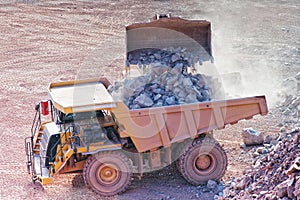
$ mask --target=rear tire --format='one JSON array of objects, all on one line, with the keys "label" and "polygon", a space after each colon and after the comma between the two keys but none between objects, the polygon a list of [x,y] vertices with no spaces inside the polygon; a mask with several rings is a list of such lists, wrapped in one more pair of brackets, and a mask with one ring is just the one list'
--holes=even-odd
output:
[{"label": "rear tire", "polygon": [[115,151],[109,152],[101,152],[97,154],[90,157],[86,162],[83,170],[83,174],[86,185],[92,190],[96,193],[102,196],[112,196],[124,192],[131,183],[132,173],[132,169],[130,160],[126,157],[123,153]]},{"label": "rear tire", "polygon": [[178,161],[178,168],[183,177],[190,183],[194,185],[206,184],[208,180],[214,180],[219,181],[225,173],[227,166],[227,157],[225,152],[223,148],[213,139],[208,137],[200,138],[193,141],[193,143],[185,149],[184,153],[181,155]]}]

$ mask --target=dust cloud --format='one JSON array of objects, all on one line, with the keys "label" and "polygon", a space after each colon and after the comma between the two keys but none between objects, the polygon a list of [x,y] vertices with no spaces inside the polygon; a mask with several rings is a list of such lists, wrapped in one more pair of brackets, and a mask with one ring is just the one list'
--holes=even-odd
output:
[{"label": "dust cloud", "polygon": [[[221,80],[226,99],[260,95],[266,95],[268,105],[271,109],[285,100],[288,95],[297,95],[297,83],[294,77],[293,72],[297,66],[297,45],[294,41],[298,31],[292,25],[288,28],[282,16],[278,14],[276,9],[269,9],[269,7],[258,2],[249,1],[245,1],[245,5],[241,8],[240,1],[221,1],[218,7],[213,7],[211,2],[207,2],[196,12],[192,12],[191,19],[204,19],[211,22],[212,30],[212,48],[214,60],[213,64],[209,63],[202,66],[198,66],[200,73],[205,72],[214,74]],[[273,20],[278,20],[276,24],[268,19],[274,16]],[[195,0],[194,4],[200,4],[200,2]],[[269,1],[268,4],[273,5],[273,1]],[[279,11],[285,14],[285,9]],[[291,24],[297,25],[296,21]]]},{"label": "dust cloud", "polygon": [[225,94],[229,97],[243,97],[250,96],[265,95],[267,99],[268,107],[273,108],[285,99],[288,95],[292,95],[296,94],[297,88],[297,83],[292,79],[286,79],[280,70],[276,70],[283,67],[280,63],[268,60],[268,55],[242,55],[231,53],[228,47],[215,44],[215,53],[216,57],[215,62],[216,69],[220,75]]},{"label": "dust cloud", "polygon": [[202,66],[198,66],[197,69],[201,73],[207,74],[216,77],[221,83],[224,94],[223,98],[226,99],[253,96],[265,95],[267,99],[268,105],[271,108],[275,107],[279,102],[282,102],[285,97],[290,94],[295,92],[292,90],[288,90],[288,88],[294,88],[295,84],[292,80],[284,86],[283,83],[283,78],[279,72],[273,69],[271,65],[266,59],[262,59],[253,61],[248,60],[243,62],[238,60],[244,58],[238,58],[233,55],[224,55],[220,54],[216,53],[215,59],[215,63],[207,63]]}]

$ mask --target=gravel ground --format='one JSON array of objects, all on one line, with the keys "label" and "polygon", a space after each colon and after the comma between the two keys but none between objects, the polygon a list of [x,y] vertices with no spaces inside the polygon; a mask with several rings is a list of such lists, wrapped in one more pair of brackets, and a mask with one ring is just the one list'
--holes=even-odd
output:
[{"label": "gravel ground", "polygon": [[[156,13],[168,13],[190,19],[206,19],[212,22],[213,32],[213,50],[218,73],[241,72],[244,89],[237,93],[232,84],[227,84],[225,88],[233,96],[267,94],[269,106],[275,105],[282,95],[290,91],[280,85],[287,78],[293,77],[295,73],[300,71],[300,17],[298,0],[229,1],[222,0],[212,1],[189,1],[185,0],[165,1],[57,1],[39,1],[35,0],[13,1],[0,0],[0,25],[1,29],[0,46],[0,127],[2,131],[0,145],[0,199],[100,199],[84,187],[73,189],[71,183],[73,175],[58,175],[53,185],[42,187],[31,183],[26,171],[23,138],[29,135],[35,103],[47,98],[46,89],[49,82],[89,77],[107,76],[113,82],[121,78],[124,56],[124,25],[146,21]],[[203,188],[191,186],[184,181],[174,167],[175,166],[145,175],[142,180],[135,179],[127,192],[112,199],[213,199],[213,195],[207,192],[203,195]],[[240,146],[242,128],[252,127],[265,134],[276,134],[279,130],[278,125],[280,118],[275,109],[267,116],[241,122],[215,133],[228,154],[229,166],[224,181],[240,175],[252,162],[251,153],[252,149],[241,151]]]}]

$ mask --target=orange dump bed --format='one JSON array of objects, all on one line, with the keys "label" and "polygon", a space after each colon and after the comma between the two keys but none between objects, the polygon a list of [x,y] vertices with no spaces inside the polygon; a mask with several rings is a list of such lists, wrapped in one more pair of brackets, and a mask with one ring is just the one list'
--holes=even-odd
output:
[{"label": "orange dump bed", "polygon": [[134,110],[128,110],[124,103],[118,102],[116,107],[112,109],[121,127],[121,137],[131,137],[138,151],[142,152],[163,146],[166,147],[175,142],[189,138],[193,138],[200,134],[208,132],[214,129],[222,129],[228,124],[233,124],[243,119],[249,119],[258,114],[262,115],[266,115],[268,111],[265,96],[258,96],[256,97],[252,97],[220,101],[206,102],[182,105],[144,109]]},{"label": "orange dump bed", "polygon": [[109,110],[113,112],[119,125],[121,138],[130,137],[134,143],[138,151],[142,152],[164,146],[167,147],[172,143],[189,138],[193,138],[200,134],[209,132],[214,129],[223,129],[225,125],[237,123],[239,120],[252,118],[253,116],[258,114],[263,115],[267,114],[268,110],[265,97],[261,96],[218,101],[206,102],[171,106],[148,108],[133,110],[129,110],[127,106],[122,102],[115,102],[106,88],[109,84],[106,78],[99,80],[83,80],[55,83],[51,83],[48,90],[49,95],[57,109],[65,113],[90,111],[101,110]]}]

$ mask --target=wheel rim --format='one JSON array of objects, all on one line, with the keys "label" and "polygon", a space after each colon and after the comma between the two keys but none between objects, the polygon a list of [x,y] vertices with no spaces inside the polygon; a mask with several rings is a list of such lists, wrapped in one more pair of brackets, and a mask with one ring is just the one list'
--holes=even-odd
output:
[{"label": "wheel rim", "polygon": [[99,167],[97,175],[97,178],[100,183],[101,184],[108,185],[112,185],[118,181],[120,174],[116,167],[113,165],[104,164]]},{"label": "wheel rim", "polygon": [[206,175],[212,173],[216,166],[216,161],[213,156],[209,155],[210,154],[206,154],[204,155],[200,155],[196,156],[195,160],[194,161],[194,168],[197,173],[201,175]]}]

